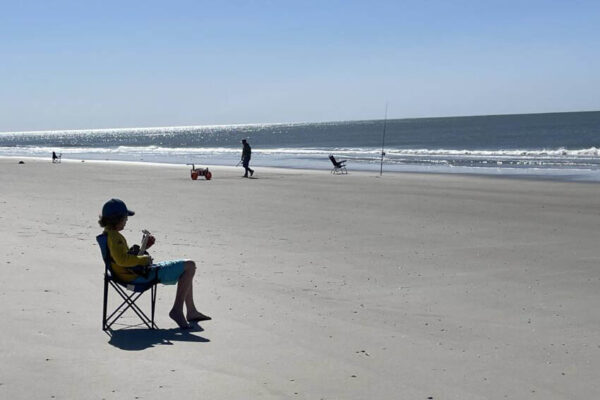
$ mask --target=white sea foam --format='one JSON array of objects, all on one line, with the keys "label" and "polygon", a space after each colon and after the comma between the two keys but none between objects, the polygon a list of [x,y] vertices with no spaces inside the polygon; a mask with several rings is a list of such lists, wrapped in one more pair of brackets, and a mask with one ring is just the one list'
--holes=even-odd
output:
[{"label": "white sea foam", "polygon": [[600,149],[593,147],[582,149],[566,149],[562,147],[555,149],[529,149],[485,150],[474,150],[464,149],[460,150],[444,149],[393,149],[387,150],[387,154],[406,155],[450,156],[497,157],[596,157],[600,156]]},{"label": "white sea foam", "polygon": [[[409,157],[422,156],[426,157],[507,158],[523,159],[568,158],[587,158],[600,160],[600,149],[595,147],[584,149],[567,149],[563,148],[555,149],[523,150],[471,150],[465,149],[461,150],[445,149],[385,149],[387,157]],[[89,147],[22,146],[6,146],[0,148],[0,154],[45,154],[57,151],[67,154],[89,153],[94,154],[138,154],[142,153],[167,154],[236,154],[240,152],[240,148],[220,147],[175,147],[149,146]],[[279,154],[286,155],[327,155],[332,153],[350,157],[380,156],[382,149],[369,148],[256,148],[252,150],[254,154],[273,155]]]}]

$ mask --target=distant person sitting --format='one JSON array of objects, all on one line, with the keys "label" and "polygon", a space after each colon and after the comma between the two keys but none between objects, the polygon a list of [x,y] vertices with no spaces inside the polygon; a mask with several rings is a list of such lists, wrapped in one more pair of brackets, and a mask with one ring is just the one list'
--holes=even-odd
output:
[{"label": "distant person sitting", "polygon": [[[147,254],[143,255],[133,254],[127,243],[126,239],[119,233],[124,229],[129,216],[133,216],[134,212],[128,209],[123,201],[116,199],[111,199],[104,204],[99,221],[99,225],[104,228],[107,238],[107,244],[111,259],[111,267],[118,279],[124,282],[139,283],[157,280],[161,283],[167,285],[177,284],[177,288],[175,300],[169,315],[182,329],[190,328],[189,322],[194,322],[210,320],[211,318],[199,312],[196,308],[193,297],[193,279],[196,269],[195,261],[187,260],[177,260],[154,263],[151,257]],[[151,247],[155,241],[154,237],[150,236],[147,244],[147,248]],[[187,313],[182,312],[185,306]]]},{"label": "distant person sitting", "polygon": [[251,148],[249,144],[246,139],[242,140],[243,147],[242,156],[241,158],[242,164],[245,169],[245,173],[243,177],[248,177],[248,171],[250,174],[250,176],[253,176],[254,170],[249,167],[249,163],[251,158]]}]

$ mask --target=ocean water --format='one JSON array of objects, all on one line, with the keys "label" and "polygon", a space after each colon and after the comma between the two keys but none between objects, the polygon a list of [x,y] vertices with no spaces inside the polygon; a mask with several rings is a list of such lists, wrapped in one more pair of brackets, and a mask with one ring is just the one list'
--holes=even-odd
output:
[{"label": "ocean water", "polygon": [[383,173],[408,171],[446,173],[464,173],[529,176],[556,179],[600,181],[600,112],[562,113],[381,120],[316,123],[297,123],[141,128],[32,132],[0,132],[0,156],[40,157],[49,159],[52,151],[62,154],[63,159],[135,161],[203,165],[236,165],[241,155],[241,138],[247,138],[253,149],[252,165],[297,168],[331,169],[327,156],[332,153],[339,159],[346,159],[349,170],[380,171],[382,143],[384,148]]}]

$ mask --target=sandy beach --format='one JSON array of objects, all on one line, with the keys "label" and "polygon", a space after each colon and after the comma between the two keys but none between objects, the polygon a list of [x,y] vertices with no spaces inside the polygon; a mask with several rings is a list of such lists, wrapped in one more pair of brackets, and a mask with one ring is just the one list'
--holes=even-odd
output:
[{"label": "sandy beach", "polygon": [[[0,259],[2,275],[0,282],[0,398],[7,399],[435,399],[600,399],[600,313],[599,184],[523,180],[447,175],[355,173],[335,177],[327,171],[285,170],[258,168],[254,179],[241,179],[242,168],[214,167],[212,181],[191,181],[187,166],[41,161],[0,158]],[[167,315],[175,294],[175,286],[158,286],[157,331],[121,326],[109,334],[101,330],[103,266],[95,236],[102,231],[96,222],[104,201],[117,196],[136,212],[123,232],[130,244],[139,242],[142,228],[150,230],[158,240],[151,252],[156,260],[191,258],[198,264],[194,290],[198,308],[214,318],[190,331],[180,331]],[[136,323],[129,313],[123,323]]]}]

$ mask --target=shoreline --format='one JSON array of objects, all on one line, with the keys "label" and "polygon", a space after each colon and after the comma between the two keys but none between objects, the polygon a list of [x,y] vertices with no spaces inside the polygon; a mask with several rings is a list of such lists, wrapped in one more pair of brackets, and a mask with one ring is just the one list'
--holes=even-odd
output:
[{"label": "shoreline", "polygon": [[[564,182],[594,184],[600,184],[600,171],[578,170],[557,170],[554,174],[545,172],[538,174],[517,169],[510,173],[506,168],[497,173],[487,172],[474,172],[440,171],[436,170],[428,171],[423,168],[409,168],[405,170],[384,170],[384,175],[397,175],[408,174],[442,176],[459,176],[531,181]],[[117,165],[130,165],[160,167],[191,167],[186,163],[178,163],[143,161],[84,159],[65,159],[60,162],[80,164],[78,163]],[[263,170],[285,171],[324,172],[330,172],[330,169],[322,168],[264,166],[252,164],[252,166]],[[51,159],[40,157],[0,156],[0,160],[6,159],[15,160],[27,160],[42,163],[47,162],[52,164]],[[238,170],[242,167],[216,164],[193,164],[199,167],[205,167],[213,169]],[[375,175],[379,177],[378,170],[350,169],[351,174]]]}]

